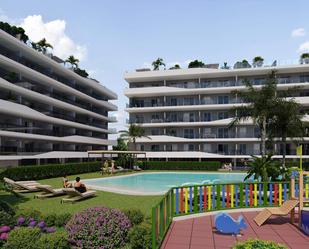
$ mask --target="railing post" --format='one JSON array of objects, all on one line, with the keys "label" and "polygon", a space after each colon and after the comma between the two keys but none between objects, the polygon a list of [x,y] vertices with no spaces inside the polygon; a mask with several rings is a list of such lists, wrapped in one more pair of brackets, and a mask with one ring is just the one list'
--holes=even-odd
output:
[{"label": "railing post", "polygon": [[170,216],[171,214],[171,220],[174,216],[175,210],[174,211],[175,207],[175,200],[174,193],[174,189],[172,189],[171,192],[171,212]]},{"label": "railing post", "polygon": [[194,213],[197,213],[198,211],[198,191],[197,186],[194,186]]},{"label": "railing post", "polygon": [[243,205],[243,189],[244,185],[245,184],[241,183],[239,185],[239,200],[240,204],[239,202],[240,205],[239,205],[242,209]]},{"label": "railing post", "polygon": [[268,197],[267,194],[268,190],[267,189],[268,185],[267,187],[267,183],[264,182],[263,185],[263,206],[266,206],[267,204]]},{"label": "railing post", "polygon": [[220,192],[220,187],[219,183],[216,187],[216,191],[217,199],[216,197],[217,206],[216,204],[217,210],[219,210],[221,209],[220,200],[220,195],[221,197]]}]

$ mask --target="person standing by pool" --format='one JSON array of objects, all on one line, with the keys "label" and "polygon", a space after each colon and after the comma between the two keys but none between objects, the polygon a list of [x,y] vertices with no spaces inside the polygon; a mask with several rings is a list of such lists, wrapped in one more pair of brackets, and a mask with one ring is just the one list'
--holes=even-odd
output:
[{"label": "person standing by pool", "polygon": [[76,190],[81,193],[83,193],[87,191],[87,189],[85,185],[81,182],[80,181],[80,177],[76,177],[76,183],[75,181],[74,186],[75,190]]}]

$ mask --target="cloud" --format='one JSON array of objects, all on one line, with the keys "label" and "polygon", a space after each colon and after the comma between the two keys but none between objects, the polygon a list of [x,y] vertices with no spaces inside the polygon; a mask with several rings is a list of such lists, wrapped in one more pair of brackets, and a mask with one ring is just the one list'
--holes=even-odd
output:
[{"label": "cloud", "polygon": [[66,21],[58,19],[48,22],[44,22],[44,21],[41,15],[30,15],[23,19],[19,25],[25,29],[26,33],[32,41],[36,42],[42,39],[42,38],[46,38],[47,42],[53,46],[53,54],[54,54],[64,59],[71,55],[73,55],[81,61],[86,58],[87,54],[87,50],[86,46],[81,45],[77,44],[65,33],[66,25]]},{"label": "cloud", "polygon": [[309,41],[305,41],[307,42],[302,43],[299,47],[297,51],[298,53],[309,52]]},{"label": "cloud", "polygon": [[291,37],[302,37],[306,35],[306,32],[304,28],[296,28],[298,29],[294,29],[291,33]]}]

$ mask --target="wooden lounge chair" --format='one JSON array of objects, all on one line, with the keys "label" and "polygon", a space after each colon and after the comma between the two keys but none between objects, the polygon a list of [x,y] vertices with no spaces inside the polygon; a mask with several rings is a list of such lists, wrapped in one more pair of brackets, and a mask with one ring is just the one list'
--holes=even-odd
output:
[{"label": "wooden lounge chair", "polygon": [[38,194],[34,196],[37,198],[45,198],[58,196],[66,194],[65,193],[62,188],[60,189],[55,189],[49,185],[37,185],[37,188],[42,191],[44,192],[42,194]]},{"label": "wooden lounge chair", "polygon": [[96,191],[92,190],[89,190],[83,193],[81,193],[73,188],[65,188],[63,189],[62,189],[64,193],[70,196],[69,198],[63,198],[61,202],[74,202],[88,198],[96,196],[95,195]]},{"label": "wooden lounge chair", "polygon": [[254,220],[258,226],[260,226],[268,219],[273,215],[284,216],[288,215],[299,203],[299,200],[295,199],[291,199],[284,202],[281,207],[267,208],[266,208],[257,215],[254,219]]},{"label": "wooden lounge chair", "polygon": [[3,178],[4,182],[8,185],[12,187],[12,191],[13,191],[17,193],[37,192],[40,191],[37,187],[39,185],[41,185],[37,182],[33,181],[24,181],[26,182],[20,181],[16,182],[8,178]]},{"label": "wooden lounge chair", "polygon": [[9,178],[4,177],[3,179],[5,183],[9,184],[16,183],[20,183],[30,185],[40,184],[36,181],[15,181]]}]

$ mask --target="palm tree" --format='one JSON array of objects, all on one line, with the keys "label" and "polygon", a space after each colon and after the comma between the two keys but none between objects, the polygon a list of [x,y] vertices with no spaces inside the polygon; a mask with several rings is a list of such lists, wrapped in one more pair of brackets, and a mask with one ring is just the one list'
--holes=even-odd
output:
[{"label": "palm tree", "polygon": [[264,182],[270,181],[269,180],[270,176],[273,180],[277,179],[280,174],[279,165],[278,167],[278,162],[272,160],[272,155],[264,155],[261,157],[252,156],[253,160],[253,161],[249,163],[249,165],[250,169],[248,170],[247,175],[244,180],[246,180],[253,176],[254,180],[260,180]]},{"label": "palm tree", "polygon": [[231,127],[237,124],[242,121],[249,120],[247,119],[252,118],[254,123],[260,128],[261,134],[261,155],[265,155],[266,153],[267,124],[269,123],[271,118],[272,112],[276,104],[276,96],[277,82],[274,70],[269,76],[265,84],[261,89],[255,89],[250,81],[246,80],[245,79],[244,83],[246,87],[246,91],[233,91],[236,96],[244,101],[244,104],[238,107],[234,107],[231,112],[235,113],[235,117],[230,124]]},{"label": "palm tree", "polygon": [[303,137],[305,132],[303,123],[302,119],[304,115],[300,113],[301,106],[293,99],[289,100],[285,98],[278,98],[276,103],[276,107],[273,111],[273,115],[274,117],[269,124],[270,134],[271,137],[281,137],[282,153],[282,165],[285,170],[286,158],[286,153],[287,137],[299,139]]},{"label": "palm tree", "polygon": [[128,142],[132,143],[135,151],[136,151],[136,139],[139,138],[145,137],[151,139],[151,138],[145,135],[145,131],[141,126],[134,124],[130,124],[129,129],[127,130],[123,130],[119,132],[121,133],[120,138],[121,138],[128,141]]},{"label": "palm tree", "polygon": [[74,68],[78,68],[78,66],[79,60],[72,55],[71,55],[65,60],[65,64],[66,62],[70,63],[73,68],[76,67]]},{"label": "palm tree", "polygon": [[43,52],[45,54],[47,50],[47,48],[51,48],[52,50],[53,46],[51,44],[47,43],[46,39],[45,38],[41,39],[39,42],[35,43],[38,45],[39,49],[39,51]]},{"label": "palm tree", "polygon": [[153,70],[159,70],[160,66],[164,66],[165,67],[166,66],[165,63],[164,63],[162,58],[158,58],[158,59],[152,62]]}]

